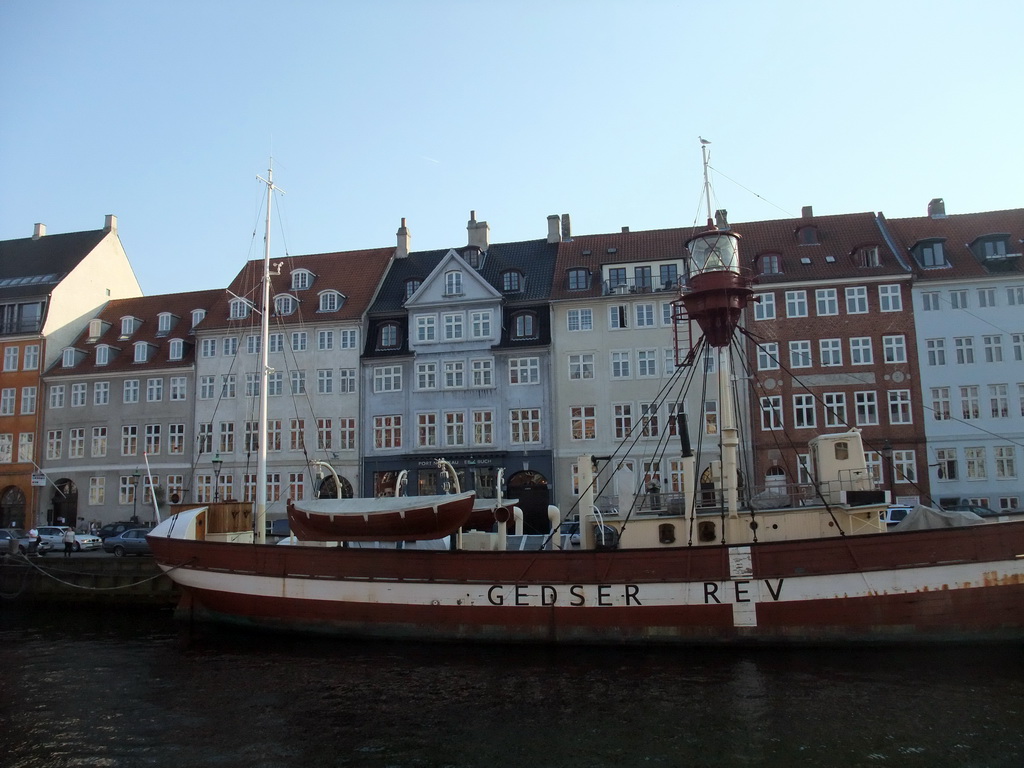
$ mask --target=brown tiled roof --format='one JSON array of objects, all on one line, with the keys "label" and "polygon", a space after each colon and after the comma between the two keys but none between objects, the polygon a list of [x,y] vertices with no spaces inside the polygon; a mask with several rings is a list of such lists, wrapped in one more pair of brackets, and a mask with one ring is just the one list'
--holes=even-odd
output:
[{"label": "brown tiled roof", "polygon": [[[942,218],[920,217],[889,219],[885,222],[898,244],[907,253],[918,279],[954,279],[958,277],[974,277],[1009,273],[1019,275],[1024,271],[1024,258],[1002,260],[992,263],[991,268],[980,261],[968,247],[979,237],[994,234],[1009,234],[1009,253],[1021,253],[1024,248],[1024,208],[1010,210],[948,215]],[[908,254],[917,242],[938,238],[944,238],[943,251],[949,266],[944,268],[923,268]]]},{"label": "brown tiled roof", "polygon": [[[275,258],[271,260],[271,271],[280,273],[271,277],[271,303],[277,294],[289,294],[299,299],[299,309],[293,315],[271,316],[274,325],[285,325],[307,323],[319,320],[353,320],[361,317],[371,302],[383,275],[395,251],[394,247],[365,250]],[[250,300],[256,308],[261,305],[260,285],[263,269],[263,258],[247,263],[212,307],[203,325],[203,329],[228,327],[234,324],[229,320],[230,302],[237,296]],[[318,312],[320,292],[333,289],[347,297],[339,311],[329,313]],[[313,273],[314,279],[309,289],[291,291],[291,273],[298,269],[306,269]]]},{"label": "brown tiled roof", "polygon": [[[90,340],[88,323],[71,346],[87,353],[87,357],[72,368],[64,369],[59,358],[47,374],[78,376],[103,373],[118,373],[156,368],[190,367],[194,361],[194,335],[192,331],[192,311],[198,309],[207,309],[224,293],[221,289],[128,298],[109,301],[95,316],[109,325],[103,334],[94,340]],[[147,363],[134,363],[134,343],[145,340],[157,349]],[[105,365],[96,365],[95,348],[103,343],[120,351]],[[128,339],[121,339],[121,318],[131,316],[142,321],[138,328]],[[158,315],[167,311],[179,319],[169,332],[158,335]],[[179,338],[185,341],[182,359],[172,361],[169,357],[169,340]]]}]

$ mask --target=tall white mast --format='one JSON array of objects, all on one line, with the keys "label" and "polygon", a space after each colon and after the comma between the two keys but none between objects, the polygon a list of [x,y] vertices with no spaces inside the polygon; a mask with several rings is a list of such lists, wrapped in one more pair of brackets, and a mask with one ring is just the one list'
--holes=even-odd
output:
[{"label": "tall white mast", "polygon": [[273,193],[276,188],[272,180],[272,164],[265,179],[257,176],[267,187],[265,238],[262,283],[261,334],[260,338],[261,364],[259,399],[258,443],[254,531],[256,543],[265,543],[265,530],[267,495],[267,450],[268,408],[269,349],[270,281],[271,216]]}]

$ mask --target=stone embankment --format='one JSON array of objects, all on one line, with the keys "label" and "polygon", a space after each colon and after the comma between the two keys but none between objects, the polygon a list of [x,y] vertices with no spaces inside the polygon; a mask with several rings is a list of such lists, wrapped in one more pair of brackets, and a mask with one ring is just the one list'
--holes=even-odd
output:
[{"label": "stone embankment", "polygon": [[77,554],[65,559],[62,554],[52,553],[44,557],[5,554],[0,559],[0,603],[59,602],[73,602],[82,604],[172,606],[176,604],[180,595],[179,589],[158,567],[151,557],[134,557],[116,558],[110,555],[90,555]]}]

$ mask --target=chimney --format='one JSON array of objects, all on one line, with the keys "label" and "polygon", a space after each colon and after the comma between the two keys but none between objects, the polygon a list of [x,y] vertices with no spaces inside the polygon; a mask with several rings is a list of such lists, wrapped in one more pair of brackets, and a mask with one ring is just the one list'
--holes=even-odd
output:
[{"label": "chimney", "polygon": [[42,223],[36,223],[34,226],[34,230],[32,240],[38,240],[46,235],[46,225]]},{"label": "chimney", "polygon": [[401,225],[396,234],[397,238],[396,259],[403,259],[408,257],[410,252],[411,236],[406,224],[406,217],[401,218]]},{"label": "chimney", "polygon": [[487,251],[489,246],[489,226],[486,221],[476,222],[475,210],[470,213],[470,219],[467,224],[468,236],[468,245],[474,246],[478,247],[481,251]]},{"label": "chimney", "polygon": [[808,205],[802,207],[802,217],[806,219],[813,218],[813,210],[812,206]]},{"label": "chimney", "polygon": [[104,231],[116,233],[117,231],[117,217],[111,214],[105,215],[105,220]]},{"label": "chimney", "polygon": [[555,214],[547,216],[548,228],[547,243],[557,243],[561,241],[559,225],[559,216]]},{"label": "chimney", "polygon": [[561,218],[561,236],[563,241],[567,241],[571,240],[571,228],[570,217],[568,213],[564,213]]},{"label": "chimney", "polygon": [[727,218],[727,209],[717,209],[715,212],[715,219],[716,227],[721,230],[729,230],[729,224]]},{"label": "chimney", "polygon": [[630,231],[628,226],[622,226],[621,229],[621,233],[625,234],[630,232],[628,231]]},{"label": "chimney", "polygon": [[928,217],[934,219],[942,219],[946,217],[944,202],[943,198],[935,198],[930,201],[928,205]]}]

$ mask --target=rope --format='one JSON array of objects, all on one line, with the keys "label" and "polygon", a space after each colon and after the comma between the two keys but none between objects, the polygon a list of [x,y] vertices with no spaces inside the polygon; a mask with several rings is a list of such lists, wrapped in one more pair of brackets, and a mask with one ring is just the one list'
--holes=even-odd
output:
[{"label": "rope", "polygon": [[[57,577],[52,572],[42,568],[30,558],[19,553],[18,555],[10,556],[8,560],[29,565],[42,575],[64,586],[91,592],[111,592],[133,588],[156,580],[164,576],[169,572],[184,567],[195,561],[195,558],[178,565],[171,566],[168,570],[132,583],[108,587],[89,587],[73,583]],[[27,585],[27,571],[23,571],[23,587],[13,597],[0,592],[0,598],[11,599],[18,597],[24,592]],[[61,571],[65,573],[75,574],[81,576],[97,576],[97,573],[77,571]]]}]

